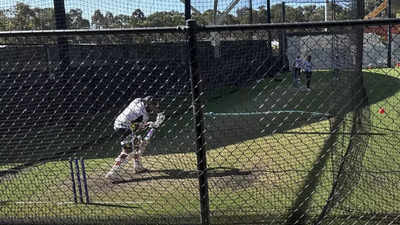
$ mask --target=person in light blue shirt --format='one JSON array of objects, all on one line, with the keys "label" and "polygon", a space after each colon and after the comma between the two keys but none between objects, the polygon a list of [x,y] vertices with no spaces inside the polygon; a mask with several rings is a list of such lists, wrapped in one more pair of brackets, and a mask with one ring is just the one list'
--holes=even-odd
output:
[{"label": "person in light blue shirt", "polygon": [[311,91],[311,85],[310,87],[311,83],[312,71],[311,55],[308,55],[304,63],[303,64],[303,69],[306,76],[306,83],[307,91]]},{"label": "person in light blue shirt", "polygon": [[340,65],[340,60],[338,55],[335,55],[333,62],[333,79],[335,80],[339,80],[340,68],[341,70]]},{"label": "person in light blue shirt", "polygon": [[303,64],[302,60],[300,56],[297,56],[293,64],[293,86],[296,87],[300,86],[300,79],[301,69]]}]

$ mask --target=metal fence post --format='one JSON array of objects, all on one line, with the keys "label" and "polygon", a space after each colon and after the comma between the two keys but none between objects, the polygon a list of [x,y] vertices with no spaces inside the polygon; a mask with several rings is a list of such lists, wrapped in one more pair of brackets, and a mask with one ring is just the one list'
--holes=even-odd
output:
[{"label": "metal fence post", "polygon": [[[287,43],[286,30],[282,30],[281,33],[280,41],[279,46],[280,53],[282,65],[282,67],[285,71],[290,68],[289,67],[288,63],[289,64],[286,59],[287,59]],[[286,11],[285,2],[282,2],[281,5],[281,21],[282,23],[286,23]]]},{"label": "metal fence post", "polygon": [[[268,57],[271,57],[272,55],[272,36],[271,31],[268,31],[268,43],[267,41],[268,47]],[[266,21],[269,25],[271,22],[271,4],[270,0],[267,0],[267,21]]]},{"label": "metal fence post", "polygon": [[[54,13],[56,28],[58,30],[63,30],[67,29],[66,17],[65,12],[65,7],[64,0],[53,0],[54,8]],[[57,39],[57,43],[59,52],[59,56],[61,63],[61,70],[65,70],[68,64],[69,60],[68,42],[66,37],[64,36],[59,36]]]},{"label": "metal fence post", "polygon": [[185,9],[184,13],[185,17],[185,21],[189,19],[191,19],[191,0],[186,0],[184,1],[185,5]]},{"label": "metal fence post", "polygon": [[249,15],[248,22],[249,24],[253,24],[254,20],[253,22],[253,5],[252,0],[249,0]]},{"label": "metal fence post", "polygon": [[197,164],[199,184],[200,203],[201,215],[201,224],[205,225],[209,224],[209,201],[208,188],[207,167],[206,154],[204,132],[204,127],[202,105],[201,97],[202,95],[202,81],[200,75],[199,67],[197,59],[197,50],[196,29],[197,25],[195,20],[191,19],[186,21],[186,24],[188,28],[188,32],[187,39],[188,37],[189,59],[189,71],[191,79],[192,104],[193,112],[194,124],[196,135],[196,144]]},{"label": "metal fence post", "polygon": [[[387,67],[390,68],[392,67],[392,25],[389,24],[388,27],[388,48],[387,63]],[[392,0],[388,0],[387,3],[387,17],[389,18],[393,18],[392,13]]]}]

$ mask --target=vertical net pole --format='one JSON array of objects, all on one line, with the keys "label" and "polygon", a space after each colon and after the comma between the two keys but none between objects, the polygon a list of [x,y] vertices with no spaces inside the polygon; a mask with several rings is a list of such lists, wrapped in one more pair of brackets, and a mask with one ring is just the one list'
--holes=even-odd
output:
[{"label": "vertical net pole", "polygon": [[[56,28],[58,30],[63,30],[67,29],[66,17],[65,12],[65,7],[64,0],[53,0],[54,8],[54,13]],[[68,64],[69,59],[68,52],[68,45],[67,38],[64,36],[59,36],[57,39],[58,49],[61,69],[63,72],[66,68]]]},{"label": "vertical net pole", "polygon": [[191,0],[185,0],[185,21],[191,19]]},{"label": "vertical net pole", "polygon": [[248,23],[251,24],[253,24],[253,9],[252,4],[253,6],[252,0],[249,0],[249,19]]},{"label": "vertical net pole", "polygon": [[206,154],[204,132],[204,118],[202,110],[202,103],[201,99],[202,93],[201,83],[202,81],[200,75],[199,67],[197,59],[196,29],[196,21],[191,19],[186,21],[186,24],[188,28],[188,34],[189,60],[189,68],[191,80],[192,101],[194,124],[196,136],[196,143],[197,165],[198,172],[200,201],[201,213],[201,224],[205,225],[209,224],[209,201],[208,188],[207,167]]},{"label": "vertical net pole", "polygon": [[[249,6],[249,13],[248,22],[249,24],[253,24],[253,13],[252,0],[248,0]],[[253,36],[253,32],[249,32],[248,35],[248,39],[251,40],[252,40]]]},{"label": "vertical net pole", "polygon": [[[282,65],[282,69],[287,70],[289,66],[288,67],[287,56],[287,45],[286,30],[282,30],[281,32],[280,43],[280,54]],[[286,22],[286,11],[285,2],[282,2],[281,5],[281,22],[284,23]]]},{"label": "vertical net pole", "polygon": [[[390,68],[392,67],[392,26],[390,23],[388,26],[388,45],[387,62],[387,67]],[[388,18],[392,18],[392,0],[388,0],[387,3],[387,16]]]},{"label": "vertical net pole", "polygon": [[[268,31],[268,43],[267,41],[268,47],[268,57],[271,57],[272,53],[272,36],[270,31]],[[271,22],[271,4],[270,0],[267,0],[267,21],[266,21],[269,25]]]}]

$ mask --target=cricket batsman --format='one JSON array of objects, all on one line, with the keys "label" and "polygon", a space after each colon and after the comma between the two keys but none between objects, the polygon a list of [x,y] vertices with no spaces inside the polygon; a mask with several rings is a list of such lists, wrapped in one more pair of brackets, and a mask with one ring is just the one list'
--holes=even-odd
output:
[{"label": "cricket batsman", "polygon": [[[146,171],[141,162],[141,156],[149,142],[150,139],[153,134],[155,129],[159,127],[165,118],[164,114],[159,111],[159,103],[151,96],[146,96],[148,97],[134,99],[123,111],[116,119],[114,123],[114,129],[120,138],[122,151],[115,160],[115,163],[105,177],[108,179],[112,180],[121,178],[118,172],[133,158],[133,165],[135,173],[138,173]],[[149,116],[157,113],[156,121],[152,122],[148,122]],[[140,135],[144,131],[148,131],[143,134],[144,138]]]}]

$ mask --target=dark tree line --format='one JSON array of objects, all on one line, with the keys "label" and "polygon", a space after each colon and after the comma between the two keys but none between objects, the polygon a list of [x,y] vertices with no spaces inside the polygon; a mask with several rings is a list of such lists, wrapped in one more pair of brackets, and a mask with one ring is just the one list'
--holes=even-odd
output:
[{"label": "dark tree line", "polygon": [[[55,29],[54,8],[33,8],[26,4],[18,2],[14,8],[10,9],[0,10],[0,30],[44,30]],[[71,9],[66,15],[66,20],[68,28],[88,28],[90,25],[90,21],[82,17],[82,10],[78,9]]]},{"label": "dark tree line", "polygon": [[[82,9],[70,9],[66,14],[67,25],[69,29],[88,28],[121,28],[144,27],[171,26],[175,26],[184,24],[184,16],[183,12],[173,11],[161,11],[146,15],[139,9],[134,10],[130,15],[122,14],[117,14],[107,11],[96,10],[90,18],[84,18]],[[0,30],[42,30],[55,29],[54,8],[42,8],[32,7],[26,4],[19,2],[13,8],[9,9],[0,10]],[[323,6],[313,5],[298,5],[296,6],[286,5],[286,22],[293,22],[320,21],[325,19],[325,10]],[[265,6],[261,6],[256,9],[252,9],[250,21],[250,9],[245,7],[237,9],[235,12],[231,12],[224,17],[223,24],[267,23],[267,11]],[[337,20],[345,19],[349,19],[351,15],[351,7],[347,5],[337,4],[333,6],[330,4],[328,9],[331,20],[333,11]],[[213,24],[214,18],[214,13],[212,9],[199,13],[193,12],[193,17],[201,24]],[[281,22],[281,4],[276,4],[271,6],[271,18],[272,22]],[[382,1],[367,0],[366,11],[372,10]],[[221,16],[224,12],[216,12],[217,17]]]}]

